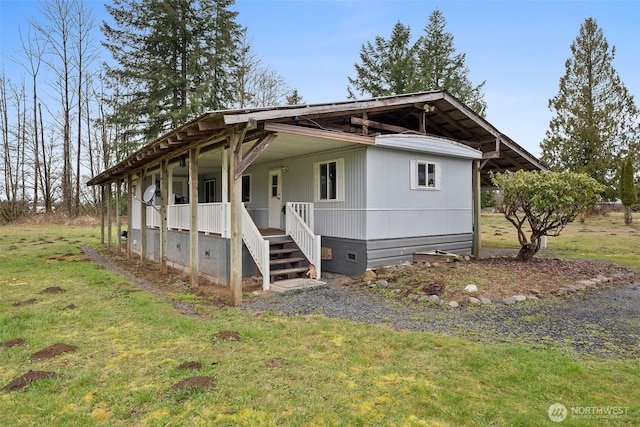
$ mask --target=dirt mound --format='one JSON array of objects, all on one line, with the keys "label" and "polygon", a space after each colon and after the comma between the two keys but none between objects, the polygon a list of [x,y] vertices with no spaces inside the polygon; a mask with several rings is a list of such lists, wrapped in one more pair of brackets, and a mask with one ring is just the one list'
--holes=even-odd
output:
[{"label": "dirt mound", "polygon": [[73,304],[71,304],[67,306],[62,308],[61,310],[72,310],[76,308],[77,307]]},{"label": "dirt mound", "polygon": [[227,330],[222,330],[215,334],[214,337],[221,340],[232,341],[240,341],[240,335],[237,331]]},{"label": "dirt mound", "polygon": [[32,382],[42,379],[51,378],[57,378],[58,376],[56,373],[48,371],[34,371],[30,370],[25,374],[19,377],[14,378],[11,382],[1,389],[0,390],[13,391],[21,390],[22,389]]},{"label": "dirt mound", "polygon": [[199,389],[205,391],[209,391],[214,387],[215,383],[215,378],[208,376],[196,376],[192,377],[186,378],[174,384],[169,390],[173,392],[186,390]]},{"label": "dirt mound", "polygon": [[30,360],[38,360],[49,359],[64,353],[69,352],[75,352],[77,349],[77,347],[72,345],[58,343],[43,349],[35,353],[30,356]]},{"label": "dirt mound", "polygon": [[197,370],[201,370],[202,368],[202,364],[201,362],[193,361],[187,361],[178,366],[179,369]]},{"label": "dirt mound", "polygon": [[23,306],[36,304],[38,302],[37,299],[33,298],[26,300],[17,302],[13,304],[14,307],[18,307]]},{"label": "dirt mound", "polygon": [[15,346],[24,344],[25,342],[25,340],[21,338],[17,338],[11,340],[0,343],[0,347],[10,348]]},{"label": "dirt mound", "polygon": [[57,293],[63,293],[64,291],[65,290],[60,287],[56,286],[52,286],[54,287],[49,287],[43,290],[42,293],[54,294]]}]

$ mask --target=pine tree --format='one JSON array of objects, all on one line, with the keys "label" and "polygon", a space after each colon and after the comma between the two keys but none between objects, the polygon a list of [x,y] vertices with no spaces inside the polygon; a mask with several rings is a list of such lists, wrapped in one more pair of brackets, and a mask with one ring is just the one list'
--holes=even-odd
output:
[{"label": "pine tree", "polygon": [[442,12],[437,8],[429,17],[429,24],[424,28],[424,33],[417,42],[418,62],[418,72],[417,79],[422,90],[447,90],[466,104],[473,110],[483,116],[487,106],[482,91],[485,81],[475,87],[468,77],[469,70],[466,64],[466,54],[462,53],[457,54],[453,42],[454,38],[452,34],[445,31],[446,21]]},{"label": "pine tree", "polygon": [[633,99],[620,79],[612,64],[615,54],[615,47],[610,47],[601,29],[593,18],[587,18],[581,27],[578,36],[570,47],[572,55],[566,62],[566,73],[560,80],[558,94],[549,101],[549,107],[555,114],[550,123],[544,139],[541,144],[543,161],[555,170],[562,171],[584,172],[608,188],[606,195],[608,199],[613,196],[612,187],[620,157],[628,152],[638,152],[634,142],[638,140],[639,129],[636,123],[640,116]]},{"label": "pine tree", "polygon": [[360,52],[360,64],[355,63],[356,77],[349,77],[348,96],[355,99],[354,91],[374,97],[433,90],[447,90],[483,117],[487,106],[482,91],[485,81],[475,87],[468,77],[469,70],[465,63],[466,54],[457,54],[453,42],[453,35],[445,31],[446,21],[441,11],[437,9],[429,16],[429,23],[424,30],[424,34],[412,45],[410,27],[397,22],[388,40],[380,36],[376,37],[374,43],[368,42],[362,45]]},{"label": "pine tree", "polygon": [[207,110],[225,108],[231,104],[233,91],[232,83],[233,69],[236,64],[239,37],[243,29],[235,21],[237,13],[229,9],[235,0],[114,0],[113,5],[105,6],[117,25],[102,24],[106,40],[105,45],[111,53],[117,65],[109,69],[109,74],[119,89],[119,99],[114,99],[112,119],[125,131],[123,139],[129,140],[141,135],[143,142],[151,140],[168,129],[174,127]]},{"label": "pine tree", "polygon": [[621,164],[619,187],[618,188],[620,199],[625,209],[625,224],[632,224],[632,219],[631,206],[637,202],[637,190],[634,181],[634,171],[632,159],[629,155]]},{"label": "pine tree", "polygon": [[355,98],[354,88],[361,94],[368,94],[373,97],[386,96],[413,92],[418,90],[416,85],[415,74],[415,47],[410,45],[410,28],[397,21],[388,40],[380,36],[376,36],[374,44],[368,42],[362,45],[360,52],[361,64],[354,64],[357,77],[348,79],[350,85],[347,89],[349,98]]}]

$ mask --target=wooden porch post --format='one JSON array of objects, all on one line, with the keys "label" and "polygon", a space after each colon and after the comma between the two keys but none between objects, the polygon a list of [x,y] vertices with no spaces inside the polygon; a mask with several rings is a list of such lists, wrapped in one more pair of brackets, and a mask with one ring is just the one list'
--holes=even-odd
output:
[{"label": "wooden porch post", "polygon": [[472,175],[472,183],[473,213],[473,239],[472,254],[476,260],[481,258],[481,195],[480,164],[481,160],[473,160]]},{"label": "wooden porch post", "polygon": [[230,128],[228,135],[229,144],[230,148],[229,153],[232,157],[231,166],[229,169],[229,180],[232,184],[230,193],[231,205],[231,223],[230,256],[230,282],[232,301],[232,306],[237,306],[241,304],[242,300],[242,177],[236,177],[235,172],[242,160],[242,143],[246,130],[239,131],[235,128]]},{"label": "wooden porch post", "polygon": [[105,207],[106,209],[105,202],[105,186],[101,184],[100,190],[101,188],[101,193],[100,198],[101,196],[100,205],[100,217],[101,237],[101,244],[104,245],[105,243]]},{"label": "wooden porch post", "polygon": [[160,212],[161,220],[161,244],[160,253],[161,271],[163,274],[167,273],[167,230],[168,226],[167,221],[168,199],[168,159],[163,159],[161,162],[161,208]]},{"label": "wooden porch post", "polygon": [[119,178],[116,182],[116,207],[115,211],[116,219],[116,239],[115,244],[116,252],[120,253],[121,249],[121,195],[122,197],[121,181]]},{"label": "wooden porch post", "polygon": [[[143,266],[147,256],[147,204],[141,201],[140,206],[140,261]],[[140,174],[139,179],[139,183],[142,193],[145,189],[143,187],[145,183],[146,179],[146,169],[143,169]]]},{"label": "wooden porch post", "polygon": [[190,281],[192,286],[198,286],[199,268],[199,261],[198,256],[199,252],[198,243],[199,238],[198,207],[199,198],[198,186],[199,182],[198,177],[198,159],[200,148],[191,148],[189,152],[189,177],[190,183],[189,187],[190,193],[189,198],[191,215],[190,232]]},{"label": "wooden porch post", "polygon": [[112,182],[109,182],[107,189],[107,248],[111,249],[112,245]]},{"label": "wooden porch post", "polygon": [[127,257],[130,258],[132,254],[132,231],[133,213],[132,215],[133,207],[133,178],[132,174],[128,174],[127,179],[127,217],[127,236],[126,247]]}]

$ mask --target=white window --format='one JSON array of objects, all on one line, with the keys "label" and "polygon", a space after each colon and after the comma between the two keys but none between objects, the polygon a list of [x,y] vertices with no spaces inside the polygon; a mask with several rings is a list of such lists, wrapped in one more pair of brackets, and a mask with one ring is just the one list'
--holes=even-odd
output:
[{"label": "white window", "polygon": [[411,181],[411,189],[416,190],[424,189],[431,190],[439,190],[441,187],[441,167],[439,163],[419,160],[412,160],[410,165]]},{"label": "white window", "polygon": [[338,159],[329,161],[319,162],[314,164],[314,201],[343,201],[344,183],[344,163],[343,159]]}]

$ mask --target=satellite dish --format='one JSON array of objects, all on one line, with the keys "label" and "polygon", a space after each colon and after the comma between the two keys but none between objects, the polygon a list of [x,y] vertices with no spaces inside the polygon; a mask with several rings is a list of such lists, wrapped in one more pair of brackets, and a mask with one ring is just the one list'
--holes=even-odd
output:
[{"label": "satellite dish", "polygon": [[148,186],[144,192],[143,197],[143,201],[145,204],[149,204],[153,199],[155,195],[156,189],[156,185],[152,184]]}]

